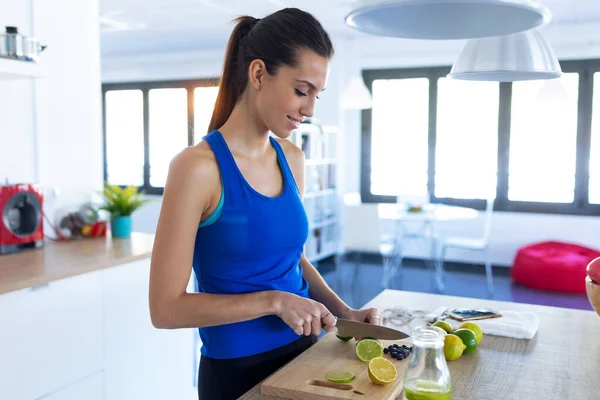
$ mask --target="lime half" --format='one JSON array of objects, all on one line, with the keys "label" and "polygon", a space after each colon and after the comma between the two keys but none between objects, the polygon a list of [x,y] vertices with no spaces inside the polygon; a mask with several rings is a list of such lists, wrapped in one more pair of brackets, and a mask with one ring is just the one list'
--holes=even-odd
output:
[{"label": "lime half", "polygon": [[355,374],[351,372],[331,372],[327,374],[327,378],[330,382],[339,383],[348,383],[352,381],[355,377]]},{"label": "lime half", "polygon": [[361,361],[368,362],[374,358],[383,356],[383,347],[379,341],[372,339],[363,339],[357,343],[356,348],[356,354]]}]

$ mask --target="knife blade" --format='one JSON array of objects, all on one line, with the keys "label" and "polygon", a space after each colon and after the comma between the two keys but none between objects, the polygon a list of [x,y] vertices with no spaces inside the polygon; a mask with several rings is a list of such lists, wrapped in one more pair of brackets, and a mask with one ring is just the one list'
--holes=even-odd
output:
[{"label": "knife blade", "polygon": [[368,337],[385,340],[398,340],[410,337],[410,335],[398,330],[392,328],[349,320],[338,318],[336,325],[338,331],[337,334],[341,336],[364,337]]}]

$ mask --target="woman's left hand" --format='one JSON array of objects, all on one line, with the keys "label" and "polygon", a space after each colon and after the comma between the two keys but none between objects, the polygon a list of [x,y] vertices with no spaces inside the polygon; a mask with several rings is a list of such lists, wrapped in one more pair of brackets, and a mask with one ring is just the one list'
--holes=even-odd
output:
[{"label": "woman's left hand", "polygon": [[352,320],[360,322],[368,323],[376,325],[381,325],[382,321],[382,314],[378,308],[366,308],[368,309],[353,310],[349,310],[345,318]]}]

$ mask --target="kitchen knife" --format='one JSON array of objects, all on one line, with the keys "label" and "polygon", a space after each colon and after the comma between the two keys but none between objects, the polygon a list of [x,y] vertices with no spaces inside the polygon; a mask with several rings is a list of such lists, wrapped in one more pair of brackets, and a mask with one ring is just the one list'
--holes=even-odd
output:
[{"label": "kitchen knife", "polygon": [[382,326],[365,323],[338,318],[336,325],[338,331],[336,335],[351,337],[367,337],[385,340],[398,340],[408,338],[410,335],[398,330]]}]

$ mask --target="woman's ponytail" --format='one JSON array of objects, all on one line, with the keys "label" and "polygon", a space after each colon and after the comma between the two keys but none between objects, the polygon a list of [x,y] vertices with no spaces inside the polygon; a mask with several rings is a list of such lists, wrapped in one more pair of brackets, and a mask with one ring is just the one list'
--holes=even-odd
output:
[{"label": "woman's ponytail", "polygon": [[230,37],[225,55],[221,78],[219,82],[219,89],[211,119],[208,129],[209,132],[222,126],[229,117],[245,88],[247,83],[247,72],[241,62],[241,50],[243,43],[258,19],[250,16],[242,16],[235,19],[237,23]]}]

